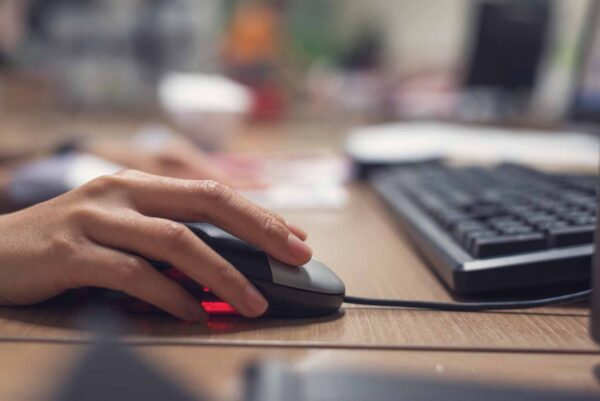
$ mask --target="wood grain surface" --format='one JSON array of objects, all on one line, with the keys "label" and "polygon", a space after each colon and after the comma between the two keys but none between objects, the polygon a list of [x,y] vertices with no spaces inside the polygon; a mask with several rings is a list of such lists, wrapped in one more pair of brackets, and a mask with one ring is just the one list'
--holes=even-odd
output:
[{"label": "wood grain surface", "polygon": [[[281,349],[250,347],[244,348],[218,346],[214,347],[161,346],[157,347],[133,347],[135,352],[172,380],[196,395],[208,394],[214,399],[239,399],[243,389],[243,374],[245,367],[258,360],[282,361],[292,368],[302,370],[319,370],[336,369],[433,378],[441,380],[456,380],[500,386],[589,391],[598,392],[600,388],[595,373],[600,365],[600,357],[585,355],[559,355],[516,353],[456,352],[381,351],[314,349]],[[58,390],[68,374],[74,369],[85,348],[77,346],[28,344],[10,345],[0,344],[2,363],[0,367],[0,399],[16,401],[45,401]]]}]

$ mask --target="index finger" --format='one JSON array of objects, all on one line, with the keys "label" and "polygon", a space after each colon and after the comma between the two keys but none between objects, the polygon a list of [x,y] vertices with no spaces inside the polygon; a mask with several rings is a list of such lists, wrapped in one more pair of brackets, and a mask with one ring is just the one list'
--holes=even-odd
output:
[{"label": "index finger", "polygon": [[214,181],[197,181],[173,179],[142,174],[134,181],[132,190],[133,202],[140,213],[180,221],[194,221],[209,222],[262,249],[273,257],[291,265],[302,265],[308,262],[312,256],[312,251],[281,219],[259,207],[229,188]]}]

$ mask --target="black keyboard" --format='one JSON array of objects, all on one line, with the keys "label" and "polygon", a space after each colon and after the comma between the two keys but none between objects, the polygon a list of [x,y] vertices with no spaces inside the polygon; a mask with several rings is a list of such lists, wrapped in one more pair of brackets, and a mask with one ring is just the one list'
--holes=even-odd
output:
[{"label": "black keyboard", "polygon": [[398,218],[430,264],[447,285],[456,293],[468,294],[589,281],[596,219],[596,176],[549,174],[513,164],[502,164],[491,168],[473,167],[455,167],[439,163],[429,163],[420,165],[387,169],[371,175],[370,183]]}]

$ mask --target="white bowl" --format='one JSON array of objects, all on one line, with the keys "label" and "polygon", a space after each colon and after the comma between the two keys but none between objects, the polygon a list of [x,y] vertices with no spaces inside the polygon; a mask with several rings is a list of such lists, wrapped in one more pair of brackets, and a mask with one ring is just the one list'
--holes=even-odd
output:
[{"label": "white bowl", "polygon": [[195,142],[205,147],[213,149],[220,148],[238,132],[245,121],[251,107],[251,95],[249,90],[242,85],[228,78],[218,75],[174,73],[164,76],[159,85],[159,97],[162,108],[182,132],[187,135]]}]

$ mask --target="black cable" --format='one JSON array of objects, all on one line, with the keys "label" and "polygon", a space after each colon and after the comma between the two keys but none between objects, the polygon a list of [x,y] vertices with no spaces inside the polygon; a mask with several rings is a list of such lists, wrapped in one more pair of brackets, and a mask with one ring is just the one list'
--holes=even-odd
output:
[{"label": "black cable", "polygon": [[473,312],[477,311],[496,310],[525,309],[557,304],[571,303],[586,300],[591,296],[592,290],[586,290],[578,292],[554,297],[523,301],[480,302],[454,303],[447,303],[424,301],[416,301],[385,299],[377,299],[349,296],[344,297],[344,303],[363,305],[376,306],[396,307],[437,310],[446,311],[469,311]]}]

